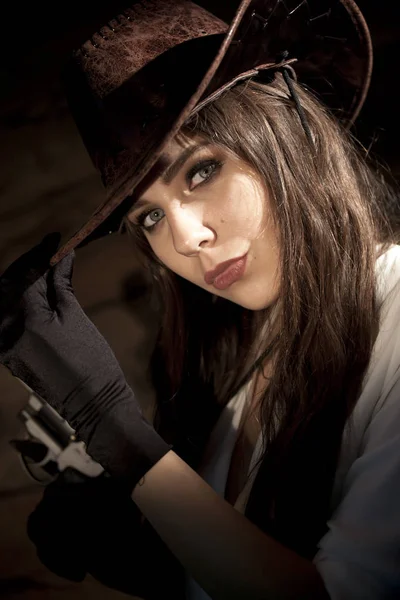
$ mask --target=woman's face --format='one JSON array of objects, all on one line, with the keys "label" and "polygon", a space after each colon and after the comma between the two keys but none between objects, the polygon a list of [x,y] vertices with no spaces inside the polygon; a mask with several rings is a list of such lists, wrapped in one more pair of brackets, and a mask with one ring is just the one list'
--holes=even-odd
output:
[{"label": "woman's face", "polygon": [[[129,215],[129,221],[141,226],[152,249],[165,266],[180,276],[210,292],[251,310],[259,310],[268,306],[277,299],[279,288],[279,255],[278,234],[270,211],[268,193],[260,178],[253,169],[226,149],[198,139],[193,139],[182,145],[173,140],[164,154],[163,173],[138,199]],[[233,259],[231,265],[220,265]]]}]

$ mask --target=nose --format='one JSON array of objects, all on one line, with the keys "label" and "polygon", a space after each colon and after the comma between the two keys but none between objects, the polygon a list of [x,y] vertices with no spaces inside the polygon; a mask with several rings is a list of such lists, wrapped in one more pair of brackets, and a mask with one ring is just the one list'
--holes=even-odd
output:
[{"label": "nose", "polygon": [[201,248],[210,244],[214,241],[216,235],[213,229],[207,224],[203,220],[202,216],[195,211],[186,206],[181,206],[174,210],[169,219],[172,235],[174,247],[177,252],[185,256],[193,256],[197,254]]}]

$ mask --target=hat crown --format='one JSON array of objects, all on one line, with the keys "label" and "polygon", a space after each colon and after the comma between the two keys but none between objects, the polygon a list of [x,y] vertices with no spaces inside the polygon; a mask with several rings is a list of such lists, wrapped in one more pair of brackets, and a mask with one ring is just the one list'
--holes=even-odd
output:
[{"label": "hat crown", "polygon": [[201,7],[187,0],[144,0],[133,5],[94,34],[75,54],[83,70],[86,74],[91,89],[99,98],[103,98],[116,89],[151,61],[170,49],[189,40],[215,34],[226,33],[228,25]]}]

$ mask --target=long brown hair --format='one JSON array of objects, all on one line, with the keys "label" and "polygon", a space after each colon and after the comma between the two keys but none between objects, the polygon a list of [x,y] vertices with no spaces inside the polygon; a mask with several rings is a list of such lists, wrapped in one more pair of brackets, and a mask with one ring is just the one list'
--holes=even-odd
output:
[{"label": "long brown hair", "polygon": [[[280,296],[274,306],[253,312],[204,291],[167,270],[153,254],[142,232],[125,222],[162,298],[162,325],[160,330],[159,397],[155,427],[173,442],[183,438],[198,450],[197,456],[187,454],[195,467],[210,429],[221,409],[254,372],[257,356],[269,354],[275,365],[261,401],[261,421],[263,437],[261,464],[244,513],[262,529],[303,555],[311,558],[326,528],[331,493],[344,426],[359,396],[379,324],[379,308],[375,292],[375,264],[378,242],[381,254],[395,238],[382,206],[387,190],[382,180],[369,167],[349,135],[332,119],[311,94],[294,84],[304,110],[314,142],[311,148],[283,78],[278,73],[270,83],[249,82],[233,87],[190,119],[180,133],[183,138],[199,135],[232,151],[258,171],[269,190],[273,215],[280,233]],[[278,335],[272,335],[276,314],[280,318]]]}]

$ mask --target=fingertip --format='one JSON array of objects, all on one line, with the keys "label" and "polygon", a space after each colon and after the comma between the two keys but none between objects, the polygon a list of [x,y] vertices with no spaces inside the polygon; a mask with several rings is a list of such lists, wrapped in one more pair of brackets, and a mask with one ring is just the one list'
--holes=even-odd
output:
[{"label": "fingertip", "polygon": [[57,251],[61,238],[61,233],[59,232],[51,232],[53,233],[46,234],[43,238],[39,245],[47,250],[51,250],[53,254]]}]

